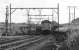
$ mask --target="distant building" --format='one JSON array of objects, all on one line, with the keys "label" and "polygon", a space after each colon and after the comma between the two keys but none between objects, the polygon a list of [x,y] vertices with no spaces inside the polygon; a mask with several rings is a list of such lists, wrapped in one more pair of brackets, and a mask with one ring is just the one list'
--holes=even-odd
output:
[{"label": "distant building", "polygon": [[70,23],[75,24],[79,24],[79,18],[72,20],[72,22]]}]

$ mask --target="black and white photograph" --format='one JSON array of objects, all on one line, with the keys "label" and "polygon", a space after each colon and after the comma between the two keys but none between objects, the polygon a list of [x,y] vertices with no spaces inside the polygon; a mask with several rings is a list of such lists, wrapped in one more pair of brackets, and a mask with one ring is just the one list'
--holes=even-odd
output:
[{"label": "black and white photograph", "polygon": [[79,0],[0,0],[0,50],[79,50]]}]

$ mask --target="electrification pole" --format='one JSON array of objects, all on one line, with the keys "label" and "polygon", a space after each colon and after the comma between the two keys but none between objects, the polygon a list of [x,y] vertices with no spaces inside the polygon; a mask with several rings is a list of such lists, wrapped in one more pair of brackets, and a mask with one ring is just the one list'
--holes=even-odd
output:
[{"label": "electrification pole", "polygon": [[69,12],[69,22],[70,24],[72,20],[75,20],[75,11],[76,7],[74,6],[68,6]]},{"label": "electrification pole", "polygon": [[8,10],[8,5],[6,8],[6,14],[5,25],[5,31],[7,37],[8,34],[8,15],[9,17]]}]

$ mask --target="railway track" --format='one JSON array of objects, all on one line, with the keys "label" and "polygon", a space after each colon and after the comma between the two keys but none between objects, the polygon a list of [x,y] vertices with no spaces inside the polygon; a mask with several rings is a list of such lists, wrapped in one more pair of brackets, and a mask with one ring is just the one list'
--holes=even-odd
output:
[{"label": "railway track", "polygon": [[[48,40],[47,39],[51,36],[25,36],[17,38],[12,38],[9,40],[4,41],[2,42],[1,40],[0,45],[0,50],[21,50],[28,49],[29,50],[30,48],[31,46],[31,48],[35,48],[35,49],[40,47],[44,45],[44,44],[48,42]],[[47,41],[46,42],[46,40],[47,40]],[[33,49],[31,49],[31,50],[32,50]]]},{"label": "railway track", "polygon": [[50,36],[22,36],[24,37],[14,38],[9,39],[11,40],[4,41],[2,42],[1,40],[0,45],[0,50],[27,50],[25,49],[30,50],[28,49],[32,50],[34,49],[35,50],[37,47],[37,49],[42,47],[43,46],[48,42],[49,42],[48,38],[49,40]]},{"label": "railway track", "polygon": [[41,36],[34,36],[36,37],[30,36],[23,36],[25,37],[17,38],[15,40],[15,38],[5,41],[1,41],[0,44],[0,50],[6,48],[10,47],[19,43],[19,44],[25,41],[27,41],[39,38]]}]

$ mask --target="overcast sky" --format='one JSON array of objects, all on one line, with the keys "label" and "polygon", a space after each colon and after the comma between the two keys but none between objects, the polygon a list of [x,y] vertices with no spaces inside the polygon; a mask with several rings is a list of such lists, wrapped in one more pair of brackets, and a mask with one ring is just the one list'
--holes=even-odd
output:
[{"label": "overcast sky", "polygon": [[[18,8],[18,7],[21,7],[24,8],[24,7],[29,8],[29,7],[36,7],[37,8],[37,7],[40,8],[40,7],[43,7],[45,8],[48,7],[49,8],[57,7],[57,5],[59,3],[59,7],[60,9],[59,9],[59,14],[60,14],[60,22],[62,25],[63,23],[68,23],[68,18],[69,18],[69,15],[68,15],[68,6],[77,6],[77,8],[76,8],[76,18],[78,18],[79,17],[79,14],[78,14],[79,12],[78,11],[79,11],[78,5],[79,6],[79,0],[0,0],[0,22],[4,22],[5,21],[5,9],[7,5],[9,6],[10,3],[11,3],[12,7],[17,7]],[[27,17],[25,16],[27,14],[23,11],[22,12],[18,10],[12,14],[12,18],[13,19],[12,22],[18,23],[19,22],[19,23],[26,22],[27,21]],[[20,12],[21,12],[21,13]],[[23,14],[22,14],[23,13]],[[15,14],[16,14],[16,15]],[[20,15],[19,15],[20,14]],[[14,17],[15,16],[15,17]]]}]

